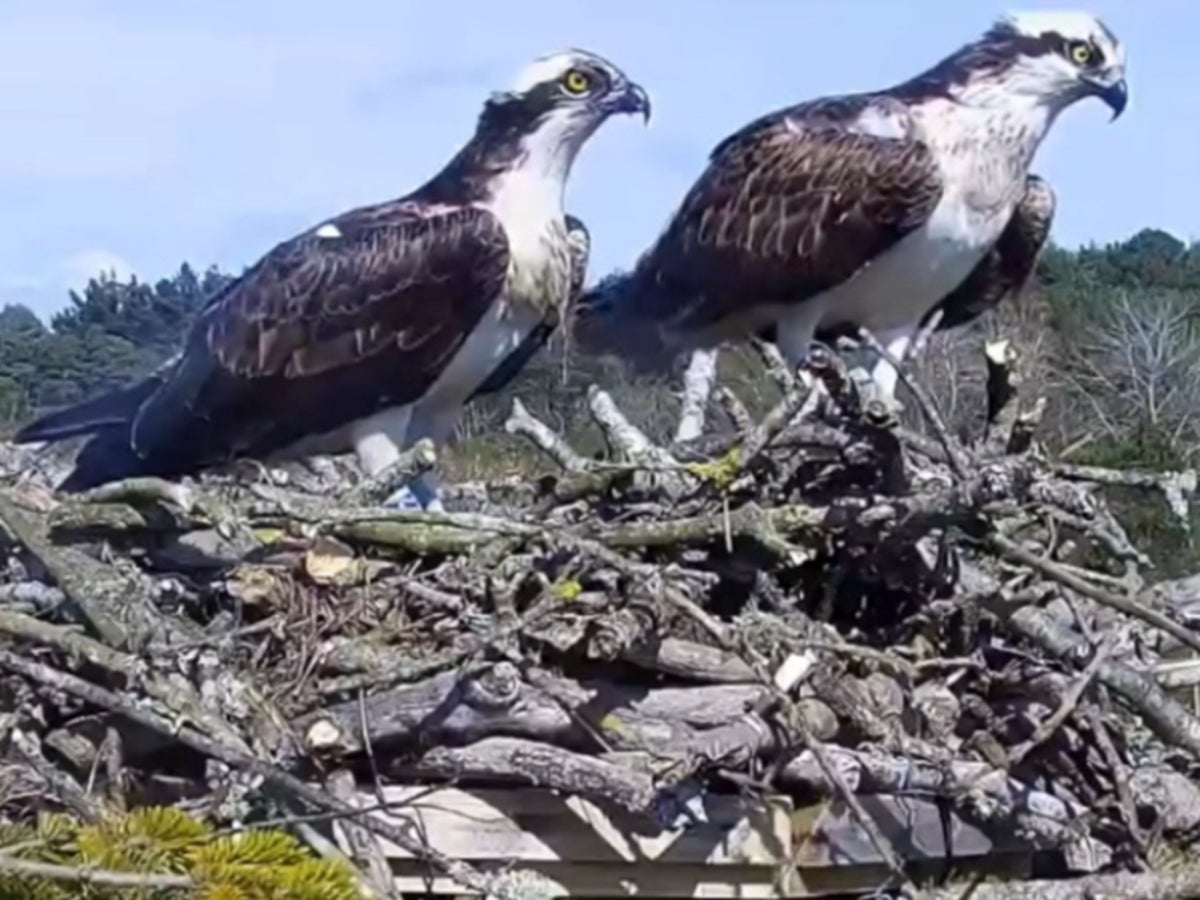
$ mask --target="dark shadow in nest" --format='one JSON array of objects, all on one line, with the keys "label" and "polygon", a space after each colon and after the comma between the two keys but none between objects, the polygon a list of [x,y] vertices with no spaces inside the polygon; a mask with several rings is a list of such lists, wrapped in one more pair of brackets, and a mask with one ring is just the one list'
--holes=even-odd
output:
[{"label": "dark shadow in nest", "polygon": [[866,499],[882,496],[901,496],[908,492],[909,484],[895,434],[885,431],[872,432],[864,428],[859,436],[839,453],[820,452],[807,454],[787,474],[781,486],[785,502],[801,502],[813,505],[827,506],[853,499]]},{"label": "dark shadow in nest", "polygon": [[784,585],[789,592],[804,599],[800,608],[816,620],[833,624],[841,634],[858,633],[866,643],[880,647],[887,647],[903,640],[910,630],[909,620],[940,592],[924,559],[913,546],[883,544],[872,548],[857,546],[836,545],[831,553],[802,566],[793,584]]},{"label": "dark shadow in nest", "polygon": [[719,620],[730,621],[757,599],[760,611],[782,613],[797,609],[817,620],[831,623],[841,632],[860,631],[870,643],[888,647],[909,630],[908,620],[941,591],[934,582],[931,571],[914,547],[880,545],[873,548],[841,545],[797,566],[781,566],[779,558],[751,538],[733,537],[731,552],[722,545],[711,546],[703,558],[690,567],[719,575],[719,580],[705,596],[704,608]]},{"label": "dark shadow in nest", "polygon": [[[736,535],[731,538],[731,548],[726,546],[724,538],[712,543],[690,545],[684,549],[673,547],[647,556],[646,562],[651,565],[665,566],[675,563],[693,571],[714,574],[719,579],[698,601],[705,611],[720,621],[730,621],[744,611],[752,600],[758,584],[757,579],[761,572],[777,573],[779,559],[752,538]],[[771,612],[769,605],[760,604],[761,609]],[[701,642],[710,643],[711,638],[703,637]]]},{"label": "dark shadow in nest", "polygon": [[873,464],[848,466],[836,458],[812,457],[803,460],[789,473],[782,485],[782,491],[788,502],[802,502],[807,504],[823,506],[855,497],[870,497],[881,491],[883,487],[879,469]]}]

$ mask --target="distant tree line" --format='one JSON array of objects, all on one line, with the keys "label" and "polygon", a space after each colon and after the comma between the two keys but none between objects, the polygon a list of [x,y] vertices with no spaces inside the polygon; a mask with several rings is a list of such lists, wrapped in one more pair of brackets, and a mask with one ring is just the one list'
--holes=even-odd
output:
[{"label": "distant tree line", "polygon": [[39,411],[74,402],[143,374],[170,356],[178,345],[187,326],[207,298],[221,288],[232,277],[213,268],[201,274],[185,263],[177,273],[152,285],[133,278],[124,282],[104,273],[91,280],[82,292],[70,292],[68,306],[53,316],[48,327],[29,308],[19,304],[9,304],[0,309],[0,427],[10,430]]}]

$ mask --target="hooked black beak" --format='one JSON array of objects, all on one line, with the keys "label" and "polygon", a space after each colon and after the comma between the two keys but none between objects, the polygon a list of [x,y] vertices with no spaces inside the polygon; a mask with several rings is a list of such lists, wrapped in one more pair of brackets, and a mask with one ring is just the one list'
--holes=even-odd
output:
[{"label": "hooked black beak", "polygon": [[1109,85],[1096,85],[1096,95],[1107,104],[1113,112],[1111,122],[1120,117],[1128,104],[1128,89],[1126,80],[1123,78]]},{"label": "hooked black beak", "polygon": [[651,115],[651,104],[648,94],[641,86],[630,82],[621,92],[614,97],[613,108],[615,112],[630,114],[640,113],[643,117],[644,122],[648,123]]}]

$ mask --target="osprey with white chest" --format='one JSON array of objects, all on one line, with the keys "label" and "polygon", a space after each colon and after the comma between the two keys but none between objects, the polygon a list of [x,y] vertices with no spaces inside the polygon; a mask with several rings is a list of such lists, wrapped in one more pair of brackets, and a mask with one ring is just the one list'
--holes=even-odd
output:
[{"label": "osprey with white chest", "polygon": [[[377,476],[398,459],[402,450],[425,436],[440,444],[448,437],[464,404],[510,379],[558,323],[562,308],[582,283],[586,254],[578,251],[581,223],[563,213],[564,191],[576,155],[595,130],[613,114],[650,114],[648,95],[613,64],[592,53],[574,49],[538,60],[524,70],[511,89],[488,98],[472,137],[438,174],[401,199],[348,211],[279,245],[208,302],[189,331],[182,352],[143,381],[40,419],[17,435],[18,442],[51,441],[91,434],[61,489],[79,490],[131,475],[179,476],[241,457],[280,459],[353,450],[368,475]],[[436,506],[436,488],[428,477],[419,488],[421,506]]]},{"label": "osprey with white chest", "polygon": [[[1127,102],[1124,49],[1109,29],[1094,16],[1073,11],[1012,14],[926,71],[884,91],[819,98],[765,115],[723,140],[655,244],[639,259],[632,272],[585,295],[577,310],[574,334],[585,351],[617,353],[644,368],[658,368],[677,354],[756,336],[773,339],[793,367],[803,363],[812,342],[870,329],[900,358],[924,323],[939,314],[942,329],[970,321],[1025,285],[1049,233],[1055,202],[1051,189],[1030,171],[1038,147],[1060,113],[1081,98],[1099,96],[1119,116]],[[873,373],[885,397],[893,393],[897,373],[882,360]]]}]

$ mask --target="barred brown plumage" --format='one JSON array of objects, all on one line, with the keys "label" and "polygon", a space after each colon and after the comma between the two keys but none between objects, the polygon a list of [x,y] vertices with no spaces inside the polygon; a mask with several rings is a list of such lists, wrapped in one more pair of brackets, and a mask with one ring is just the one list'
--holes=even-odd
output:
[{"label": "barred brown plumage", "polygon": [[[190,436],[189,461],[214,464],[234,454],[260,457],[311,434],[322,433],[385,407],[414,402],[427,389],[503,287],[509,253],[505,233],[492,213],[472,207],[431,210],[400,203],[350,213],[331,220],[341,232],[341,238],[317,238],[310,232],[273,250],[203,313],[189,336],[189,352],[160,390],[142,407],[132,430],[133,447],[149,451],[166,445],[195,418],[208,420],[203,434]],[[190,410],[193,418],[181,419],[182,410]]]},{"label": "barred brown plumage", "polygon": [[[639,265],[636,276],[653,282],[656,289],[646,294],[646,315],[663,316],[672,330],[710,330],[723,337],[753,329],[773,305],[799,302],[839,284],[926,221],[943,195],[942,179],[928,146],[915,140],[901,141],[858,132],[836,117],[860,117],[869,105],[866,97],[831,108],[819,101],[753,123],[722,143],[650,254]],[[912,136],[913,123],[901,109],[896,122],[906,136]]]}]

